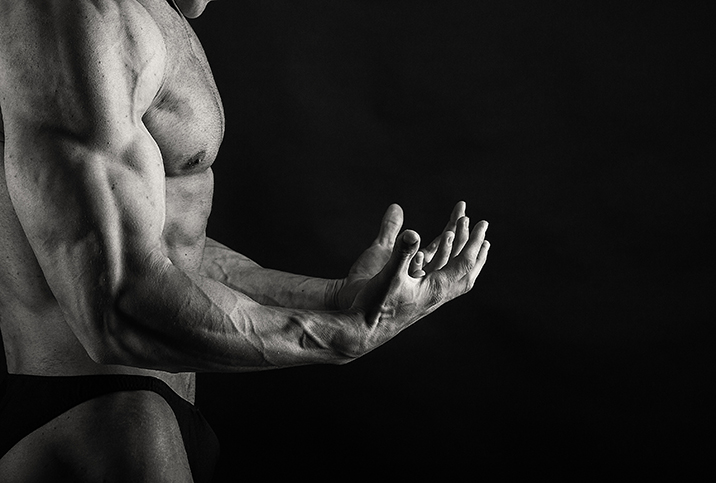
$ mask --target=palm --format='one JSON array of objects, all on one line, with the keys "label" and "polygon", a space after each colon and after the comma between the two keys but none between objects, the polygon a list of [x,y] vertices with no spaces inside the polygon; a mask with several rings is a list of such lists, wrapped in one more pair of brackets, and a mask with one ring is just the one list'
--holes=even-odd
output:
[{"label": "palm", "polygon": [[336,298],[338,308],[346,309],[351,307],[356,295],[365,286],[367,282],[381,271],[391,256],[394,244],[403,222],[403,211],[398,205],[393,204],[388,208],[383,217],[380,230],[378,235],[369,248],[362,253],[350,269],[347,277],[343,279]]},{"label": "palm", "polygon": [[366,331],[362,340],[362,347],[367,350],[374,348],[445,303],[471,290],[486,260],[489,243],[484,239],[488,224],[481,220],[471,232],[468,219],[464,214],[464,204],[460,203],[455,208],[451,219],[443,233],[431,244],[419,251],[420,237],[415,231],[407,230],[401,234],[395,242],[390,257],[380,272],[364,284],[362,289],[357,295],[351,308],[364,316]]},{"label": "palm", "polygon": [[338,304],[340,308],[349,308],[352,304],[356,295],[366,284],[371,279],[381,271],[389,259],[392,252],[392,248],[374,243],[362,253],[351,268],[348,275],[344,280],[338,295]]},{"label": "palm", "polygon": [[[336,304],[338,309],[347,309],[351,307],[357,294],[361,291],[366,284],[380,272],[389,260],[392,254],[395,242],[403,223],[403,211],[396,203],[388,208],[383,217],[379,233],[369,248],[364,251],[350,269],[348,276],[341,281],[336,297]],[[448,223],[442,233],[429,245],[423,249],[410,268],[409,273],[414,276],[421,276],[440,268],[446,264],[452,253],[453,256],[460,251],[467,240],[466,232],[461,232],[457,227],[458,221],[465,215],[465,202],[460,202],[455,205]],[[453,244],[453,237],[458,235]]]}]

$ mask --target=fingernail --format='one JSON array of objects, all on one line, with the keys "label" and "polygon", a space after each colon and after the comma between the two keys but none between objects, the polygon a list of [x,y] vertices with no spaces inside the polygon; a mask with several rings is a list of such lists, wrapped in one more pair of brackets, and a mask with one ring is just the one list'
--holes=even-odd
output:
[{"label": "fingernail", "polygon": [[416,244],[419,240],[417,233],[410,231],[412,232],[407,232],[405,236],[404,237],[405,242],[409,244],[410,245]]}]

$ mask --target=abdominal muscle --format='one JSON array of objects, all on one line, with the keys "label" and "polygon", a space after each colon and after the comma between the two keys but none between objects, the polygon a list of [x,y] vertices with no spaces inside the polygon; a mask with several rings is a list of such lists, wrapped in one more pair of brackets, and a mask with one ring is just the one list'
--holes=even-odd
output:
[{"label": "abdominal muscle", "polygon": [[[45,280],[44,276],[12,207],[5,180],[4,161],[0,165],[0,327],[9,373],[50,376],[65,376],[99,374],[129,374],[155,376],[165,382],[179,395],[193,404],[195,391],[195,375],[191,373],[171,373],[127,366],[97,364],[91,359],[73,332]],[[187,192],[176,187],[182,181],[175,178],[167,178],[167,226],[173,227],[165,235],[164,246],[170,259],[185,270],[197,270],[201,263],[204,240],[203,235],[207,214],[197,213],[205,219],[187,220],[185,211],[180,221],[178,211],[173,206],[181,207],[187,201],[177,200],[174,204],[172,197],[174,192]],[[0,162],[3,158],[4,144],[0,143]],[[181,233],[183,224],[188,233]],[[211,177],[210,171],[203,177]],[[192,238],[194,243],[187,243]]]}]

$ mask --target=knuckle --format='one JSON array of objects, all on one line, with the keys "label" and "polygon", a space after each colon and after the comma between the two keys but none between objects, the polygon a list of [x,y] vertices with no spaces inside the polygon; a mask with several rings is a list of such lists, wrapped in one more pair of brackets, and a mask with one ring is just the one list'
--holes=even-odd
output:
[{"label": "knuckle", "polygon": [[458,270],[461,276],[465,276],[469,274],[473,270],[475,266],[475,262],[465,257],[460,257],[458,264]]}]

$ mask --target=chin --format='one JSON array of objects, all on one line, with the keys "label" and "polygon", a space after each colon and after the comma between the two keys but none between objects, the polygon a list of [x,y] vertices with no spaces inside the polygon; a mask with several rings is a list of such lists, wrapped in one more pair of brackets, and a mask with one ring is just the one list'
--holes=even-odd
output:
[{"label": "chin", "polygon": [[176,3],[183,15],[184,15],[188,18],[196,18],[200,16],[204,11],[207,5],[210,0],[176,0]]}]

